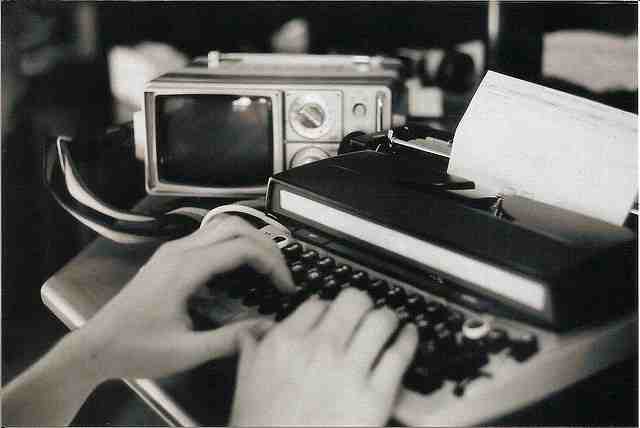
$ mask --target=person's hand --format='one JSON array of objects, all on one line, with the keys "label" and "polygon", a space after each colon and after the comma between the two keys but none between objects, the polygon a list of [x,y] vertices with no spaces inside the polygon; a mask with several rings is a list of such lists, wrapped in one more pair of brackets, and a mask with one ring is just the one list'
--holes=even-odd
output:
[{"label": "person's hand", "polygon": [[397,328],[398,320],[390,309],[372,309],[372,302],[364,292],[347,288],[331,305],[317,298],[311,298],[281,323],[268,332],[260,342],[248,333],[241,336],[241,354],[231,424],[244,426],[303,425],[325,426],[338,425],[355,425],[378,426],[385,424],[390,416],[403,375],[411,361],[417,345],[417,332],[415,326],[408,324],[401,330],[394,342],[385,347]]},{"label": "person's hand", "polygon": [[246,320],[206,332],[194,332],[187,311],[187,298],[199,287],[216,275],[247,264],[270,279],[282,291],[293,290],[293,284],[289,271],[277,246],[263,234],[242,219],[221,214],[200,230],[187,237],[164,244],[158,250],[119,294],[115,297],[83,327],[73,334],[71,342],[80,347],[90,347],[91,353],[90,366],[96,368],[98,378],[156,378],[191,368],[211,359],[231,354],[237,351],[237,335],[242,332],[259,336],[273,324],[265,319]]}]

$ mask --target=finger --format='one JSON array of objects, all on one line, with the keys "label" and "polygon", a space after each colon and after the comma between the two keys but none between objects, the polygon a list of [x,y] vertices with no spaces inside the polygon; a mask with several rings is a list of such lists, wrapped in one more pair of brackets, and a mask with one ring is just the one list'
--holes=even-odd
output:
[{"label": "finger", "polygon": [[243,265],[248,265],[256,271],[269,279],[279,289],[286,292],[294,292],[295,288],[291,275],[282,255],[276,250],[272,251],[255,244],[255,240],[245,237],[241,237],[212,246],[196,248],[185,253],[184,268],[182,272],[185,285],[183,290],[184,298],[214,275],[231,271]]},{"label": "finger", "polygon": [[398,325],[398,319],[394,312],[387,308],[383,308],[369,312],[356,332],[349,345],[348,350],[349,357],[364,371],[368,372],[373,366],[384,346],[395,331]]},{"label": "finger", "polygon": [[281,328],[285,329],[291,333],[304,336],[319,322],[329,305],[329,303],[314,296],[307,300],[291,314],[280,323]]},{"label": "finger", "polygon": [[189,361],[185,361],[185,365],[195,366],[212,359],[233,355],[240,351],[244,340],[247,340],[245,336],[249,336],[255,341],[261,338],[274,324],[272,320],[258,319],[253,319],[238,322],[221,327],[211,331],[195,332],[189,332],[183,335],[180,341],[180,348],[184,353]]},{"label": "finger", "polygon": [[384,352],[377,365],[374,369],[371,376],[371,382],[374,387],[381,391],[389,391],[390,394],[395,394],[400,384],[402,377],[412,360],[417,346],[418,340],[417,330],[414,324],[409,323],[402,329],[394,343]]},{"label": "finger", "polygon": [[348,288],[343,291],[340,294],[329,308],[326,315],[318,325],[316,329],[317,334],[323,337],[323,340],[332,340],[340,346],[345,346],[354,333],[358,325],[366,314],[373,306],[373,302],[366,293],[354,288]]},{"label": "finger", "polygon": [[238,369],[236,377],[236,386],[251,384],[252,379],[249,379],[250,373],[247,369],[255,359],[258,344],[256,339],[250,332],[244,331],[237,336],[237,344],[240,354],[238,365]]}]

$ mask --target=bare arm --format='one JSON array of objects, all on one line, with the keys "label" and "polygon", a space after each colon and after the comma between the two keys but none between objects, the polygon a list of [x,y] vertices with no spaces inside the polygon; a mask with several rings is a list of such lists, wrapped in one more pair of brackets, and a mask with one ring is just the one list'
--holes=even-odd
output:
[{"label": "bare arm", "polygon": [[84,326],[63,338],[48,354],[2,390],[2,423],[6,426],[55,426],[68,425],[91,392],[104,380],[118,378],[157,378],[194,367],[208,360],[236,353],[239,333],[260,337],[273,323],[265,319],[244,320],[207,332],[194,332],[187,311],[187,298],[199,287],[215,275],[246,264],[270,277],[274,284],[284,291],[293,287],[289,272],[281,255],[275,244],[243,220],[227,216],[220,216],[219,220],[185,238],[163,245],[124,288]]},{"label": "bare arm", "polygon": [[69,334],[64,338],[43,358],[36,363],[32,367],[9,384],[4,390],[2,396],[2,416],[4,425],[68,425],[88,396],[103,379],[91,364],[91,351],[88,346],[79,342],[77,335]]},{"label": "bare arm", "polygon": [[[156,378],[193,367],[207,360],[242,351],[232,416],[233,425],[383,425],[391,414],[403,373],[411,360],[417,343],[416,327],[406,326],[391,344],[384,346],[397,329],[397,320],[390,310],[373,310],[373,303],[362,291],[346,290],[332,304],[311,298],[278,326],[270,330],[272,322],[264,319],[242,321],[208,332],[193,332],[186,311],[186,298],[213,275],[247,264],[267,276],[282,290],[293,289],[291,277],[282,256],[273,243],[242,220],[230,219],[214,222],[189,237],[174,241],[162,247],[119,294],[82,328],[64,338],[53,350],[3,390],[3,425],[57,426],[69,423],[86,398],[101,381],[113,378]],[[264,340],[258,340],[268,330]]]}]

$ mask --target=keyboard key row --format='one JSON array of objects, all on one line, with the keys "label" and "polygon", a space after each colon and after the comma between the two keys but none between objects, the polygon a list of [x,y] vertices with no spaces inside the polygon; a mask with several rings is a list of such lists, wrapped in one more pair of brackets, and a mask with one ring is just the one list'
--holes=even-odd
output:
[{"label": "keyboard key row", "polygon": [[419,294],[407,291],[397,284],[391,284],[384,279],[372,277],[366,272],[344,263],[339,263],[331,256],[321,255],[318,251],[306,248],[300,243],[296,242],[283,247],[282,252],[287,262],[296,287],[296,293],[285,295],[272,286],[265,286],[265,282],[242,274],[231,279],[226,289],[230,297],[242,299],[244,305],[256,308],[259,313],[274,316],[277,322],[283,320],[313,294],[327,300],[334,300],[343,289],[350,287],[355,287],[368,293],[377,307],[385,306],[395,311],[400,326],[410,322],[416,325],[419,336],[419,346],[414,359],[405,376],[405,386],[425,394],[439,388],[446,379],[458,382],[456,393],[463,394],[466,383],[479,373],[489,360],[488,355],[510,348],[512,356],[519,361],[524,361],[538,350],[535,335],[527,335],[511,340],[505,330],[494,328],[476,318],[467,319],[463,313],[434,299],[429,299]]},{"label": "keyboard key row", "polygon": [[[422,342],[427,341],[435,337],[438,344],[450,345],[463,343],[467,348],[472,344],[478,349],[492,353],[499,352],[511,344],[505,330],[490,328],[488,337],[476,337],[470,334],[470,329],[462,330],[467,321],[463,313],[435,300],[428,300],[421,295],[405,291],[401,286],[390,284],[382,278],[370,278],[367,272],[354,269],[346,264],[338,264],[335,259],[329,256],[323,256],[316,250],[306,248],[297,242],[285,247],[282,251],[290,265],[294,279],[298,284],[304,284],[308,296],[315,293],[326,299],[334,299],[342,289],[352,286],[365,291],[370,295],[377,307],[387,306],[396,311],[400,324],[412,322],[417,326]],[[524,335],[524,339],[514,342],[512,353],[515,359],[523,361],[538,350],[535,335]],[[446,346],[438,348],[446,349]]]}]

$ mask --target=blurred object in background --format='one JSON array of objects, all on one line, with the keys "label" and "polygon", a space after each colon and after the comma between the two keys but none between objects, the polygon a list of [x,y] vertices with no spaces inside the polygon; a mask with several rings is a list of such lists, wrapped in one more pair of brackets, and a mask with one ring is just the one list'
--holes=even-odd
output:
[{"label": "blurred object in background", "polygon": [[116,124],[132,120],[132,114],[141,108],[143,101],[143,93],[145,84],[150,80],[164,73],[181,67],[187,64],[188,57],[168,44],[156,42],[143,42],[133,46],[115,46],[109,50],[108,55],[109,74],[111,91],[114,98],[114,115]]},{"label": "blurred object in background", "polygon": [[456,45],[455,49],[460,52],[470,56],[474,65],[474,71],[476,78],[476,82],[479,82],[486,69],[486,48],[484,40],[474,39]]},{"label": "blurred object in background", "polygon": [[275,31],[271,38],[271,45],[273,52],[280,53],[302,54],[309,52],[310,44],[310,33],[308,21],[302,18],[295,18],[288,21]]},{"label": "blurred object in background", "polygon": [[[39,292],[41,284],[95,236],[76,222],[57,206],[42,184],[43,147],[48,136],[61,134],[82,137],[96,133],[112,122],[111,101],[105,56],[101,51],[96,4],[92,3],[2,2],[2,276],[2,316],[27,316],[42,305]],[[94,163],[79,165],[90,184],[96,191],[107,190],[101,195],[114,204],[126,205],[136,187],[129,183],[124,187],[118,185],[136,174],[126,162],[112,163],[96,154]],[[20,353],[19,348],[3,347],[3,358],[10,352]],[[93,150],[89,143],[80,150]]]},{"label": "blurred object in background", "polygon": [[406,81],[407,95],[407,114],[412,122],[418,121],[440,129],[452,130],[463,113],[479,82],[484,74],[484,64],[485,48],[482,40],[472,40],[446,48],[412,49],[404,48],[398,50],[399,56],[405,59],[406,66],[409,70],[408,77]]},{"label": "blurred object in background", "polygon": [[16,6],[11,13],[15,24],[21,26],[20,31],[16,34],[15,47],[20,53],[20,72],[28,77],[43,74],[50,71],[59,64],[72,61],[90,61],[96,58],[98,45],[96,28],[97,24],[96,7],[90,3],[80,3],[63,7],[45,3],[37,3],[22,7]]},{"label": "blurred object in background", "polygon": [[638,113],[637,30],[630,32],[605,31],[600,28],[596,31],[584,30],[560,30],[546,34],[544,39],[543,68],[543,78],[541,84],[599,102],[633,113]]},{"label": "blurred object in background", "polygon": [[115,46],[130,46],[146,41],[166,43],[191,58],[204,55],[213,50],[224,52],[270,52],[271,35],[285,23],[294,18],[306,18],[314,13],[315,4],[259,2],[164,2],[96,2],[100,25],[100,37],[106,51]]},{"label": "blurred object in background", "polygon": [[476,66],[473,57],[467,53],[454,49],[446,52],[438,68],[435,80],[436,84],[443,90],[443,120],[447,128],[452,129],[458,122],[464,113],[473,95],[482,74],[476,74]]},{"label": "blurred object in background", "polygon": [[[541,64],[543,48],[542,40],[544,29],[545,20],[553,17],[546,15],[549,11],[546,6],[537,3],[488,1],[487,32],[488,39],[487,60],[488,69],[531,82],[539,82],[542,74],[542,68]],[[555,16],[556,20],[563,17]]]},{"label": "blurred object in background", "polygon": [[27,90],[27,83],[26,78],[20,70],[21,55],[17,45],[17,39],[19,38],[22,26],[19,19],[11,12],[6,3],[2,3],[2,44],[0,42],[2,58],[1,64],[2,80],[1,90],[2,104],[2,137],[14,130],[17,121],[14,114],[16,106]]},{"label": "blurred object in background", "polygon": [[475,65],[473,59],[470,55],[459,51],[455,49],[451,49],[446,52],[438,68],[435,80],[436,84],[442,88],[445,92],[449,92],[457,94],[463,94],[469,91],[473,87],[477,77],[475,73]]},{"label": "blurred object in background", "polygon": [[575,30],[561,30],[544,35],[543,76],[563,79],[585,87],[592,91],[599,92],[609,90],[638,90],[638,52],[637,33],[633,35],[621,35],[599,31]]},{"label": "blurred object in background", "polygon": [[637,50],[638,2],[549,2],[530,4],[515,2],[502,2],[493,0],[488,3],[487,36],[489,69],[606,104],[633,113],[638,113],[637,96]]},{"label": "blurred object in background", "polygon": [[2,110],[4,118],[1,134],[6,134],[14,128],[18,120],[15,116],[15,112],[30,86],[41,77],[55,72],[56,68],[68,63],[88,63],[94,60],[98,53],[98,42],[96,36],[97,17],[94,5],[86,2],[63,6],[45,3],[20,3],[2,2]]}]

